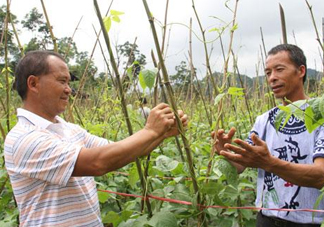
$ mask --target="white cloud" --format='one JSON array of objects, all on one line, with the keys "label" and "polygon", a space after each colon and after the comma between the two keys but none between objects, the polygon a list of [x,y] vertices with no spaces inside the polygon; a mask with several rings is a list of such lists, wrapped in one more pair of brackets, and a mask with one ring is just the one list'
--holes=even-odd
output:
[{"label": "white cloud", "polygon": [[[321,63],[314,28],[311,20],[310,13],[304,0],[286,0],[276,1],[254,0],[239,0],[237,20],[238,28],[234,35],[233,51],[238,55],[240,72],[255,76],[255,68],[259,61],[261,40],[260,27],[262,27],[267,50],[282,41],[279,8],[279,2],[283,7],[285,11],[288,37],[288,42],[295,43],[293,32],[294,32],[297,43],[304,51],[308,59],[308,65],[314,68],[316,63],[318,70]],[[81,24],[75,36],[75,40],[79,50],[91,52],[95,41],[95,36],[92,26],[99,30],[99,26],[93,5],[93,1],[63,0],[48,1],[44,0],[56,37],[71,36],[79,20],[83,16]],[[114,24],[110,34],[113,43],[122,44],[127,41],[132,42],[136,37],[141,52],[150,60],[150,51],[155,49],[149,23],[141,0],[115,0],[113,4],[112,9],[124,12],[120,24]],[[201,36],[193,10],[191,0],[170,0],[169,5],[168,23],[178,23],[172,25],[168,49],[168,56],[166,63],[169,71],[174,73],[174,67],[184,60],[189,48],[189,31],[183,24],[189,26],[190,17],[192,17],[194,31]],[[219,18],[229,23],[232,18],[232,12],[225,7],[225,1],[207,0],[196,0],[195,4],[203,26],[207,30],[213,27],[222,25],[220,21],[213,17]],[[40,0],[30,0],[26,1],[12,0],[11,11],[20,21],[33,7],[37,7],[42,12]],[[193,37],[193,55],[195,66],[199,68],[199,72],[203,75],[205,74],[203,45],[197,38]],[[219,39],[212,44],[208,44],[209,48],[213,47],[211,63],[214,71],[222,71],[222,54]],[[150,9],[156,19],[164,22],[166,0],[147,0]],[[323,14],[324,0],[308,0],[313,7],[313,11],[320,34],[322,34],[321,25]],[[95,60],[102,71],[103,60],[99,48],[95,54]],[[103,15],[111,2],[106,0],[98,0]],[[226,53],[229,43],[228,30],[222,39]],[[215,33],[207,33],[207,39],[211,40],[215,37]],[[227,3],[233,9],[235,1],[231,0]],[[159,34],[161,34],[161,28],[157,26]],[[22,38],[27,34],[21,34]],[[3,0],[2,4],[7,3]]]}]

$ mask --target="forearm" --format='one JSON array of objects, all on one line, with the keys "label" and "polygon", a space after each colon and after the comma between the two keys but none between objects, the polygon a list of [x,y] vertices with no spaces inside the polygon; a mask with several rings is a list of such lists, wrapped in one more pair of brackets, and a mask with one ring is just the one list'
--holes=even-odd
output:
[{"label": "forearm", "polygon": [[146,155],[153,149],[149,149],[154,145],[157,146],[163,139],[158,135],[146,129],[143,129],[129,137],[123,140],[110,144],[100,147],[93,148],[89,149],[83,148],[80,152],[74,169],[73,176],[95,176],[102,175],[108,172],[115,170],[124,166],[133,161],[140,156]]},{"label": "forearm", "polygon": [[282,160],[275,157],[272,157],[269,161],[269,165],[265,166],[264,170],[273,173],[277,175],[288,182],[297,185],[307,187],[311,187],[321,189],[324,185],[324,173],[323,160],[318,161],[313,164],[303,164],[293,163]]}]

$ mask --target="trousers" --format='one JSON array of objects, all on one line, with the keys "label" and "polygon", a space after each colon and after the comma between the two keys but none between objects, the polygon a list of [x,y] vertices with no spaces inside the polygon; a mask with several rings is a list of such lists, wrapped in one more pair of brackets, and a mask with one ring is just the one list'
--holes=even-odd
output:
[{"label": "trousers", "polygon": [[271,217],[263,215],[261,211],[260,211],[257,216],[257,227],[319,227],[322,225],[320,224],[311,224],[297,223],[274,217]]}]

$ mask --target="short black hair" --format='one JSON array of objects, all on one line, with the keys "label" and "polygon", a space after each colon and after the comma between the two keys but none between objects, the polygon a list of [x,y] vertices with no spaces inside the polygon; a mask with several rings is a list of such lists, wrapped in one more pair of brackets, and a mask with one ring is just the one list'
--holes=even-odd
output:
[{"label": "short black hair", "polygon": [[289,57],[290,59],[297,68],[298,68],[303,65],[305,66],[305,74],[303,78],[303,83],[305,83],[307,74],[307,69],[306,58],[302,49],[301,50],[298,46],[291,44],[281,44],[272,48],[268,53],[268,55],[274,55],[278,53],[279,52],[284,51],[288,52]]},{"label": "short black hair", "polygon": [[27,80],[30,75],[39,76],[49,73],[50,68],[47,60],[49,56],[53,56],[57,57],[63,61],[64,62],[65,62],[64,58],[59,54],[55,52],[46,50],[35,50],[37,51],[33,51],[27,52],[25,56],[21,58],[16,67],[15,72],[15,81],[13,85],[13,87],[18,93],[20,97],[24,100],[26,99],[27,91]]}]

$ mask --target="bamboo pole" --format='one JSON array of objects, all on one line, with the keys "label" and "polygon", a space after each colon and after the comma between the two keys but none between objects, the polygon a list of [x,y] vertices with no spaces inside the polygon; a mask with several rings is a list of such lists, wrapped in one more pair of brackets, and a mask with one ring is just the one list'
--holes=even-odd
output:
[{"label": "bamboo pole", "polygon": [[[125,119],[129,134],[129,135],[133,135],[133,131],[128,112],[126,105],[126,101],[124,95],[123,88],[121,82],[120,76],[118,70],[112,50],[109,37],[103,22],[99,7],[97,1],[98,0],[94,0],[94,4],[100,25],[103,32],[104,38],[106,43],[110,58],[111,65],[116,77],[116,83],[118,87],[119,94],[122,106],[122,110],[124,114]],[[150,203],[146,196],[147,194],[147,189],[142,170],[142,167],[139,159],[137,158],[135,161],[140,179],[141,184],[148,212],[148,217],[152,216],[152,212]]]},{"label": "bamboo pole", "polygon": [[[207,77],[210,78],[215,95],[216,97],[219,93],[219,91],[217,85],[217,84],[212,76],[213,74],[210,66],[210,62],[208,53],[207,48],[207,44],[205,36],[205,31],[203,28],[197,12],[195,6],[194,0],[192,0],[192,7],[194,11],[199,27],[202,34],[203,43],[205,55],[206,66],[207,70]],[[213,95],[210,96],[213,97]]]},{"label": "bamboo pole", "polygon": [[[154,23],[154,20],[151,14],[146,0],[143,0],[143,4],[150,24],[153,37],[156,49],[157,55],[158,53],[159,65],[160,65],[164,81],[165,86],[166,86],[170,103],[174,111],[178,128],[179,129],[184,146],[186,153],[187,159],[187,163],[189,168],[189,172],[191,176],[194,190],[195,194],[197,197],[197,204],[201,204],[201,198],[198,184],[194,169],[192,156],[188,140],[185,136],[184,129],[179,116],[177,112],[177,106],[174,100],[174,98],[171,85],[170,84],[168,73],[165,65],[164,62],[157,34]],[[203,223],[204,219],[199,220]]]},{"label": "bamboo pole", "polygon": [[285,16],[283,8],[279,2],[280,13],[281,21],[282,32],[283,42],[285,44],[289,43],[287,41],[287,34],[286,29]]},{"label": "bamboo pole", "polygon": [[48,29],[49,29],[50,33],[53,43],[54,49],[53,47],[54,51],[54,52],[58,52],[58,49],[56,41],[57,40],[55,36],[54,35],[52,27],[50,23],[48,15],[46,9],[45,5],[43,1],[44,0],[41,0],[41,2],[43,10],[46,20]]}]

